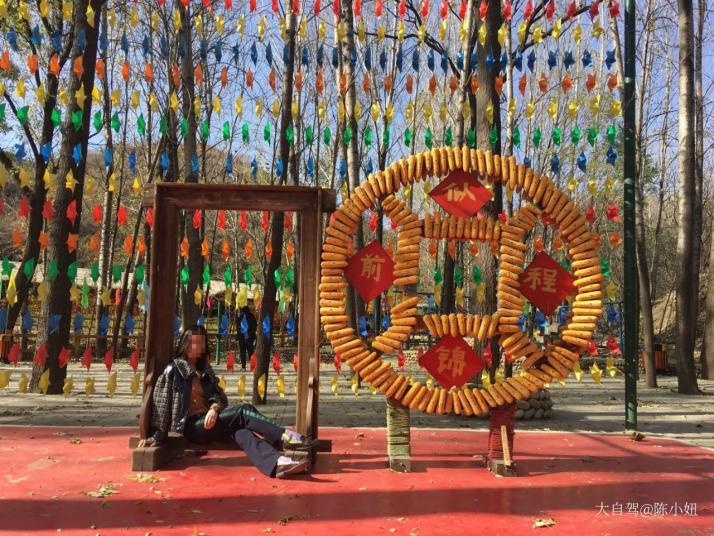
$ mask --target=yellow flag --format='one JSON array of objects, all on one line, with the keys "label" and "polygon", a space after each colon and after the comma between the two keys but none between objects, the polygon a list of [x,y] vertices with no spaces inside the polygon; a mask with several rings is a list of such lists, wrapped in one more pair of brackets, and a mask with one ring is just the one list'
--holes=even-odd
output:
[{"label": "yellow flag", "polygon": [[23,372],[18,382],[18,384],[19,392],[24,394],[28,392],[29,379],[27,375]]},{"label": "yellow flag", "polygon": [[107,383],[107,392],[109,393],[110,397],[113,397],[115,393],[117,386],[117,372],[115,371],[110,374]]},{"label": "yellow flag", "polygon": [[136,396],[138,394],[140,386],[140,380],[141,374],[139,373],[135,373],[132,378],[130,387],[132,396]]},{"label": "yellow flag", "polygon": [[7,387],[9,384],[10,379],[11,375],[11,371],[0,371],[0,389]]},{"label": "yellow flag", "polygon": [[245,375],[242,375],[238,378],[237,383],[237,390],[238,396],[242,399],[240,400],[244,400],[245,396]]},{"label": "yellow flag", "polygon": [[278,376],[276,380],[276,385],[278,394],[281,399],[285,399],[285,382],[283,377],[282,376]]},{"label": "yellow flag", "polygon": [[64,379],[63,392],[65,398],[68,398],[71,394],[73,387],[73,379],[71,376]]},{"label": "yellow flag", "polygon": [[266,381],[265,374],[263,374],[259,377],[257,387],[258,391],[258,394],[261,399],[265,397],[266,389]]},{"label": "yellow flag", "polygon": [[87,377],[85,380],[85,395],[87,398],[92,395],[96,392],[94,381],[95,380],[91,377]]},{"label": "yellow flag", "polygon": [[38,386],[42,394],[46,394],[50,383],[49,379],[50,369],[46,369],[42,374],[39,379]]},{"label": "yellow flag", "polygon": [[339,390],[338,379],[339,377],[340,376],[336,375],[332,378],[331,383],[331,389],[335,398],[339,398]]}]

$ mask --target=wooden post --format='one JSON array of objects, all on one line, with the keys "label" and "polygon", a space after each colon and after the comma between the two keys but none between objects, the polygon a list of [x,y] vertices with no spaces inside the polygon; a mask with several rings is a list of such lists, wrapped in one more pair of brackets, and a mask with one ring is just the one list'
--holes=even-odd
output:
[{"label": "wooden post", "polygon": [[156,378],[160,375],[172,357],[173,337],[173,322],[175,311],[178,244],[177,245],[178,209],[169,200],[161,195],[161,185],[156,185],[155,193],[152,247],[152,255],[149,297],[149,307],[146,331],[144,393],[139,424],[141,437],[145,438],[150,435],[152,411],[151,399]]}]

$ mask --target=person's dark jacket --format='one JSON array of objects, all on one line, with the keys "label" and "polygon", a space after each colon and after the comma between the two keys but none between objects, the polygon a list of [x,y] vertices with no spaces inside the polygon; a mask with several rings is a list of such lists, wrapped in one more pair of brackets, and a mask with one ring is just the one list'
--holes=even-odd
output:
[{"label": "person's dark jacket", "polygon": [[154,440],[161,441],[169,431],[182,433],[186,421],[194,374],[199,375],[208,407],[216,402],[225,408],[228,404],[227,397],[218,384],[218,380],[211,366],[207,364],[204,372],[199,372],[184,359],[173,359],[167,366],[156,382],[153,393],[153,409],[152,426],[154,430]]}]

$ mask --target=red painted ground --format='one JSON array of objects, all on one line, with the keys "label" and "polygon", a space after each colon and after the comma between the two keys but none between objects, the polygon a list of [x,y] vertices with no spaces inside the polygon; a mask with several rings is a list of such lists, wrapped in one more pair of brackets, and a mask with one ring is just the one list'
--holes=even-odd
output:
[{"label": "red painted ground", "polygon": [[[477,465],[477,456],[486,446],[486,432],[413,430],[413,474],[395,474],[385,469],[385,430],[363,429],[322,429],[322,437],[334,439],[334,453],[321,455],[314,474],[283,481],[265,478],[250,466],[241,451],[222,451],[176,460],[169,470],[153,473],[163,480],[154,483],[131,481],[127,429],[47,428],[4,427],[0,429],[0,458],[3,475],[0,479],[0,533],[91,534],[263,534],[268,533],[308,535],[435,534],[522,534],[531,532],[535,518],[554,518],[556,526],[538,530],[547,534],[646,534],[714,534],[714,452],[673,441],[649,438],[637,443],[620,436],[546,433],[521,433],[516,436],[516,452],[521,478],[496,478]],[[110,485],[119,492],[103,499],[86,496],[83,492],[96,491],[99,484]],[[655,517],[644,505],[656,506],[668,510]],[[691,510],[685,512],[685,503],[696,503],[696,518]],[[627,513],[637,503],[640,514]]]}]

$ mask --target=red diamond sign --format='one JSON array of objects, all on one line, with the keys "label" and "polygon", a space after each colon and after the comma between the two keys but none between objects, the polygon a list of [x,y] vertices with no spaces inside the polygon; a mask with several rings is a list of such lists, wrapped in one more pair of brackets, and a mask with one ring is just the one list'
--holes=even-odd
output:
[{"label": "red diamond sign", "polygon": [[419,358],[419,364],[429,372],[443,388],[459,387],[463,385],[484,368],[483,362],[467,343],[460,337],[447,336],[442,337],[440,341]]},{"label": "red diamond sign", "polygon": [[566,270],[546,253],[540,252],[519,277],[520,291],[533,305],[547,315],[553,313],[566,297],[573,292],[575,277]]},{"label": "red diamond sign", "polygon": [[378,241],[375,240],[350,258],[345,273],[348,280],[355,288],[364,301],[370,301],[390,287],[394,279],[394,262]]},{"label": "red diamond sign", "polygon": [[475,174],[469,174],[459,169],[451,173],[430,192],[430,196],[446,211],[454,216],[467,218],[471,217],[492,198],[492,193],[480,183]]}]

